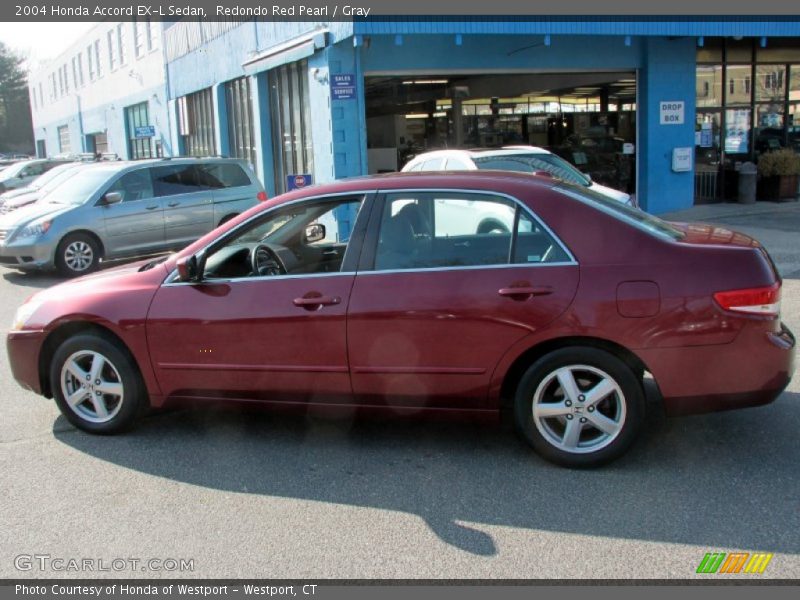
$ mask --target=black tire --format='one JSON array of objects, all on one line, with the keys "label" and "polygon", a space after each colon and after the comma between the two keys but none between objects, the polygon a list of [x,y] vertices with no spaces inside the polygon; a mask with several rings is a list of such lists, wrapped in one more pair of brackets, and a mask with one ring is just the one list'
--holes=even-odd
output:
[{"label": "black tire", "polygon": [[[611,462],[627,451],[640,432],[645,414],[645,399],[641,383],[628,365],[609,352],[589,347],[571,347],[557,350],[546,355],[530,366],[521,379],[516,391],[514,405],[514,419],[517,430],[530,445],[546,460],[570,468],[591,468]],[[576,386],[571,395],[566,394],[557,374],[560,369],[567,382],[574,381]],[[598,383],[611,390],[605,395],[599,393]],[[577,439],[568,433],[568,427],[578,430]],[[594,395],[603,399],[595,403],[592,394],[592,389],[597,390]],[[534,419],[534,405],[538,402],[538,418]],[[602,431],[595,423],[607,429]],[[578,400],[569,400],[574,395]]]},{"label": "black tire", "polygon": [[[146,390],[138,370],[128,351],[104,336],[92,333],[77,335],[64,341],[54,354],[49,374],[52,392],[56,403],[64,417],[77,428],[95,434],[114,434],[130,429],[148,406]],[[78,378],[74,370],[68,374],[64,370],[67,361],[74,362],[84,376],[90,373],[94,358],[89,353],[101,355],[106,363],[95,381],[86,381],[85,395],[72,409],[65,395],[72,388],[76,393],[84,388],[77,388]],[[99,393],[107,413],[104,417],[92,400],[92,393],[98,394],[94,387],[97,380],[103,383],[97,387],[105,391],[116,383],[121,384],[121,395]],[[70,380],[62,382],[62,375]]]},{"label": "black tire", "polygon": [[64,237],[57,247],[55,259],[56,268],[61,275],[67,277],[76,277],[90,273],[97,269],[100,259],[100,248],[96,240],[90,235],[83,233],[74,233]]}]

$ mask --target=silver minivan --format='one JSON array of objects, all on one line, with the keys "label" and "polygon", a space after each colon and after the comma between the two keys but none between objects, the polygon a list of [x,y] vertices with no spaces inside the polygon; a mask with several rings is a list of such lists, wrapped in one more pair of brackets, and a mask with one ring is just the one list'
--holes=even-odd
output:
[{"label": "silver minivan", "polygon": [[244,161],[220,158],[181,158],[147,161],[105,163],[87,165],[40,201],[0,217],[0,264],[23,270],[55,267],[64,276],[76,276],[91,272],[101,260],[153,254],[183,247],[266,198],[263,187]]}]

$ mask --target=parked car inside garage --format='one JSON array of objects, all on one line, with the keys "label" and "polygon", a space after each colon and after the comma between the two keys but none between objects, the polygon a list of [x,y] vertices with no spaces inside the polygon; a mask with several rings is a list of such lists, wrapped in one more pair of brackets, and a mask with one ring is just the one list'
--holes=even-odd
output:
[{"label": "parked car inside garage", "polygon": [[460,150],[452,149],[435,151],[419,154],[403,167],[402,172],[418,171],[498,170],[532,173],[546,173],[570,183],[583,186],[629,206],[635,206],[634,198],[628,194],[592,181],[591,177],[584,173],[562,158],[542,148],[531,146],[509,146],[501,148]]},{"label": "parked car inside garage", "polygon": [[245,162],[231,159],[182,158],[150,161],[101,163],[85,166],[41,201],[0,217],[0,264],[24,270],[56,267],[64,276],[77,276],[94,270],[102,259],[112,259],[157,253],[182,247],[266,198],[263,188]]},{"label": "parked car inside garage", "polygon": [[[79,279],[36,294],[18,310],[8,341],[11,369],[22,386],[56,400],[64,416],[79,429],[108,434],[130,428],[144,408],[179,402],[235,401],[308,410],[363,409],[388,413],[495,415],[510,412],[521,435],[545,458],[567,466],[595,466],[624,454],[642,429],[646,408],[643,380],[649,372],[660,390],[667,415],[679,415],[754,406],[773,401],[787,385],[793,371],[795,340],[780,318],[781,279],[765,249],[751,237],[719,228],[668,223],[584,188],[550,178],[495,171],[451,174],[407,174],[349,180],[292,192],[250,210],[176,254]],[[511,213],[509,231],[477,230],[484,214]],[[451,209],[462,213],[458,221],[450,218]]]}]

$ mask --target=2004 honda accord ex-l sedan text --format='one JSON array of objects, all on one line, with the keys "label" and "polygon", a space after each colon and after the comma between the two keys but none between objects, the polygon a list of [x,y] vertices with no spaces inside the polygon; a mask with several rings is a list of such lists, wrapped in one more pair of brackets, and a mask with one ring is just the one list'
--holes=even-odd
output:
[{"label": "2004 honda accord ex-l sedan text", "polygon": [[773,401],[787,385],[794,367],[795,339],[779,320],[781,280],[765,249],[751,237],[710,226],[668,223],[583,188],[539,176],[488,171],[452,174],[404,174],[349,180],[288,193],[247,211],[171,257],[100,272],[37,293],[19,309],[7,342],[14,376],[23,386],[55,400],[69,422],[91,433],[114,433],[131,426],[143,409],[178,401],[225,400],[301,406],[305,410],[355,406],[390,412],[494,414],[507,407],[523,437],[545,458],[567,466],[592,466],[622,455],[641,429],[645,410],[644,377],[652,376],[670,416],[760,405]]}]

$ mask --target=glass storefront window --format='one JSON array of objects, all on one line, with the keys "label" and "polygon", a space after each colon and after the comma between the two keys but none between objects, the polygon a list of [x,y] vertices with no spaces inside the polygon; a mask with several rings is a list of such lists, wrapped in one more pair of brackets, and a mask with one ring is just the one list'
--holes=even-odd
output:
[{"label": "glass storefront window", "polygon": [[800,101],[800,64],[790,65],[790,75],[789,98],[790,101]]},{"label": "glass storefront window", "polygon": [[749,151],[749,139],[751,128],[751,113],[750,109],[728,109],[725,113],[725,132],[724,149],[727,154],[747,154]]},{"label": "glass storefront window", "polygon": [[726,48],[726,59],[728,63],[750,63],[753,59],[753,38],[747,38],[739,40],[729,38],[725,40]]},{"label": "glass storefront window", "polygon": [[695,154],[697,163],[707,165],[719,165],[720,153],[721,112],[697,112],[696,117],[695,142]]},{"label": "glass storefront window", "polygon": [[788,141],[789,147],[793,148],[795,152],[800,153],[800,103],[793,103],[789,105],[789,109],[787,121],[788,133]]},{"label": "glass storefront window", "polygon": [[751,100],[752,88],[752,70],[749,65],[743,66],[728,66],[726,77],[726,105],[730,106],[741,105],[749,105]]},{"label": "glass storefront window", "polygon": [[796,38],[782,38],[770,37],[767,42],[767,46],[763,48],[758,45],[756,49],[757,62],[778,62],[783,63],[800,61],[800,45],[798,45]]},{"label": "glass storefront window", "polygon": [[783,65],[760,65],[756,67],[756,100],[770,100],[783,102],[785,96],[786,74],[786,67]]},{"label": "glass storefront window", "polygon": [[777,149],[783,146],[784,137],[783,132],[784,121],[783,108],[783,103],[761,104],[756,106],[756,119],[754,136],[755,152],[759,154]]},{"label": "glass storefront window", "polygon": [[722,65],[707,65],[705,66],[698,66],[696,70],[696,103],[697,107],[719,107],[722,103]]},{"label": "glass storefront window", "polygon": [[703,41],[703,46],[698,46],[697,53],[697,63],[715,63],[723,61],[722,50],[722,38],[705,38]]}]

